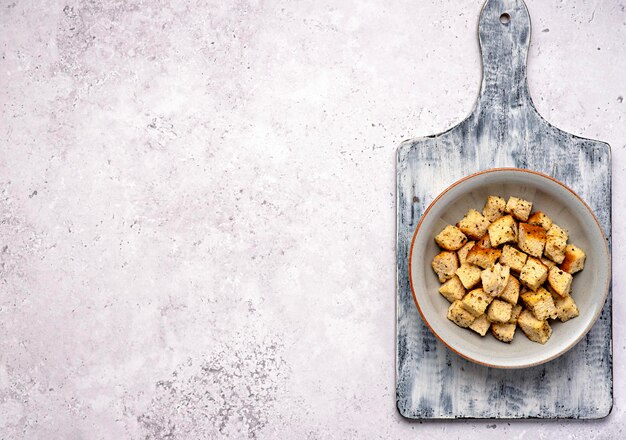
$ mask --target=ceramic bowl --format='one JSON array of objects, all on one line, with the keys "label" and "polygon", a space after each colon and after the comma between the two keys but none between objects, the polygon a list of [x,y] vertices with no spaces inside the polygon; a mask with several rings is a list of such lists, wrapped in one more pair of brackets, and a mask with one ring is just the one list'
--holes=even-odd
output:
[{"label": "ceramic bowl", "polygon": [[[572,190],[549,176],[527,170],[506,168],[483,171],[465,178],[453,184],[434,200],[424,213],[414,233],[409,260],[410,283],[415,302],[424,321],[438,338],[450,349],[466,359],[491,367],[500,368],[524,368],[547,362],[565,353],[586,335],[601,313],[610,286],[610,258],[607,243],[601,228],[590,208]],[[550,321],[554,333],[545,345],[531,342],[518,326],[513,342],[507,344],[497,340],[488,332],[485,338],[468,329],[460,328],[446,318],[446,313],[450,304],[438,291],[440,284],[431,266],[432,258],[441,251],[433,239],[447,224],[456,224],[471,207],[481,211],[488,195],[498,195],[506,199],[510,196],[516,196],[533,202],[533,211],[542,210],[557,224],[569,232],[569,241],[584,250],[587,256],[584,270],[575,274],[572,287],[572,296],[577,304],[580,312],[579,316],[566,322]]]}]

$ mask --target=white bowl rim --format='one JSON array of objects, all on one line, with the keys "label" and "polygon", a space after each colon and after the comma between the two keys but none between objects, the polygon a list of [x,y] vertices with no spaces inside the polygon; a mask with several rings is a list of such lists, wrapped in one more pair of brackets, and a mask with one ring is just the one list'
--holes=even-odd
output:
[{"label": "white bowl rim", "polygon": [[[576,345],[590,330],[596,322],[602,312],[611,284],[611,260],[606,238],[601,226],[592,210],[582,198],[574,191],[556,179],[548,175],[536,171],[513,167],[501,167],[484,170],[471,174],[460,179],[449,186],[444,190],[431,202],[422,215],[417,225],[412,237],[409,255],[409,263],[408,268],[411,291],[415,304],[424,322],[435,336],[449,349],[460,356],[468,360],[481,365],[493,368],[504,369],[515,369],[528,368],[546,363],[564,354]],[[602,306],[598,308],[595,314],[587,326],[574,341],[555,354],[546,358],[532,363],[515,365],[505,365],[491,364],[471,357],[451,347],[434,329],[428,321],[421,308],[415,292],[412,273],[412,259],[414,246],[421,224],[430,211],[445,194],[463,182],[484,174],[502,172],[502,171],[527,173],[548,179],[565,189],[575,196],[588,211],[595,222],[603,239],[607,268],[607,278],[605,282],[605,287],[601,302]]]}]

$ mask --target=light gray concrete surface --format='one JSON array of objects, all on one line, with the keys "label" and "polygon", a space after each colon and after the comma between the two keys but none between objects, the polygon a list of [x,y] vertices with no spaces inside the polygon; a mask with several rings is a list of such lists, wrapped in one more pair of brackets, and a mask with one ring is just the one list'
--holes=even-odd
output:
[{"label": "light gray concrete surface", "polygon": [[608,141],[614,148],[614,308],[615,406],[609,418],[595,422],[475,421],[452,423],[409,423],[396,413],[394,398],[394,326],[395,148],[402,139],[444,131],[471,111],[481,76],[475,25],[483,1],[199,1],[88,1],[46,2],[14,0],[0,3],[0,191],[0,439],[135,439],[250,438],[267,439],[462,438],[619,438],[626,420],[626,350],[623,291],[626,230],[621,219],[626,213],[626,102],[626,11],[620,0],[527,1],[534,25],[529,63],[529,85],[539,111],[551,122],[568,132]]}]

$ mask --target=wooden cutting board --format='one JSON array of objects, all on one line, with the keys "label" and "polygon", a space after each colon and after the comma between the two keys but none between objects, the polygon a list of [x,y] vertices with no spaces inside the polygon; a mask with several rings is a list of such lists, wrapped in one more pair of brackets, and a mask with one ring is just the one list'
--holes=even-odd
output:
[{"label": "wooden cutting board", "polygon": [[588,419],[605,417],[612,409],[612,296],[610,291],[600,318],[584,339],[566,354],[546,364],[523,370],[498,370],[471,363],[447,349],[422,322],[411,295],[408,273],[408,258],[412,234],[424,210],[439,193],[455,181],[477,171],[497,167],[514,167],[530,169],[550,175],[575,190],[595,212],[611,247],[611,157],[609,144],[575,136],[553,126],[539,115],[532,102],[527,86],[526,63],[531,26],[528,12],[523,0],[488,0],[483,7],[478,27],[483,66],[483,78],[480,94],[473,111],[463,122],[444,133],[403,142],[397,150],[397,315],[396,396],[398,410],[404,417],[418,419],[480,418],[565,418]]}]

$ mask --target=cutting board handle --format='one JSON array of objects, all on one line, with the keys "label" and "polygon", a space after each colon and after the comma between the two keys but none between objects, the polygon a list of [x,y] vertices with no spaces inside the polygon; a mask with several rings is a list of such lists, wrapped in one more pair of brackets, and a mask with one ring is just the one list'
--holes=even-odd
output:
[{"label": "cutting board handle", "polygon": [[487,0],[483,7],[479,22],[479,40],[481,49],[483,68],[483,77],[477,111],[483,110],[487,108],[499,111],[517,107],[525,104],[530,101],[530,97],[527,84],[526,63],[530,39],[531,26],[529,13],[523,0]]}]

